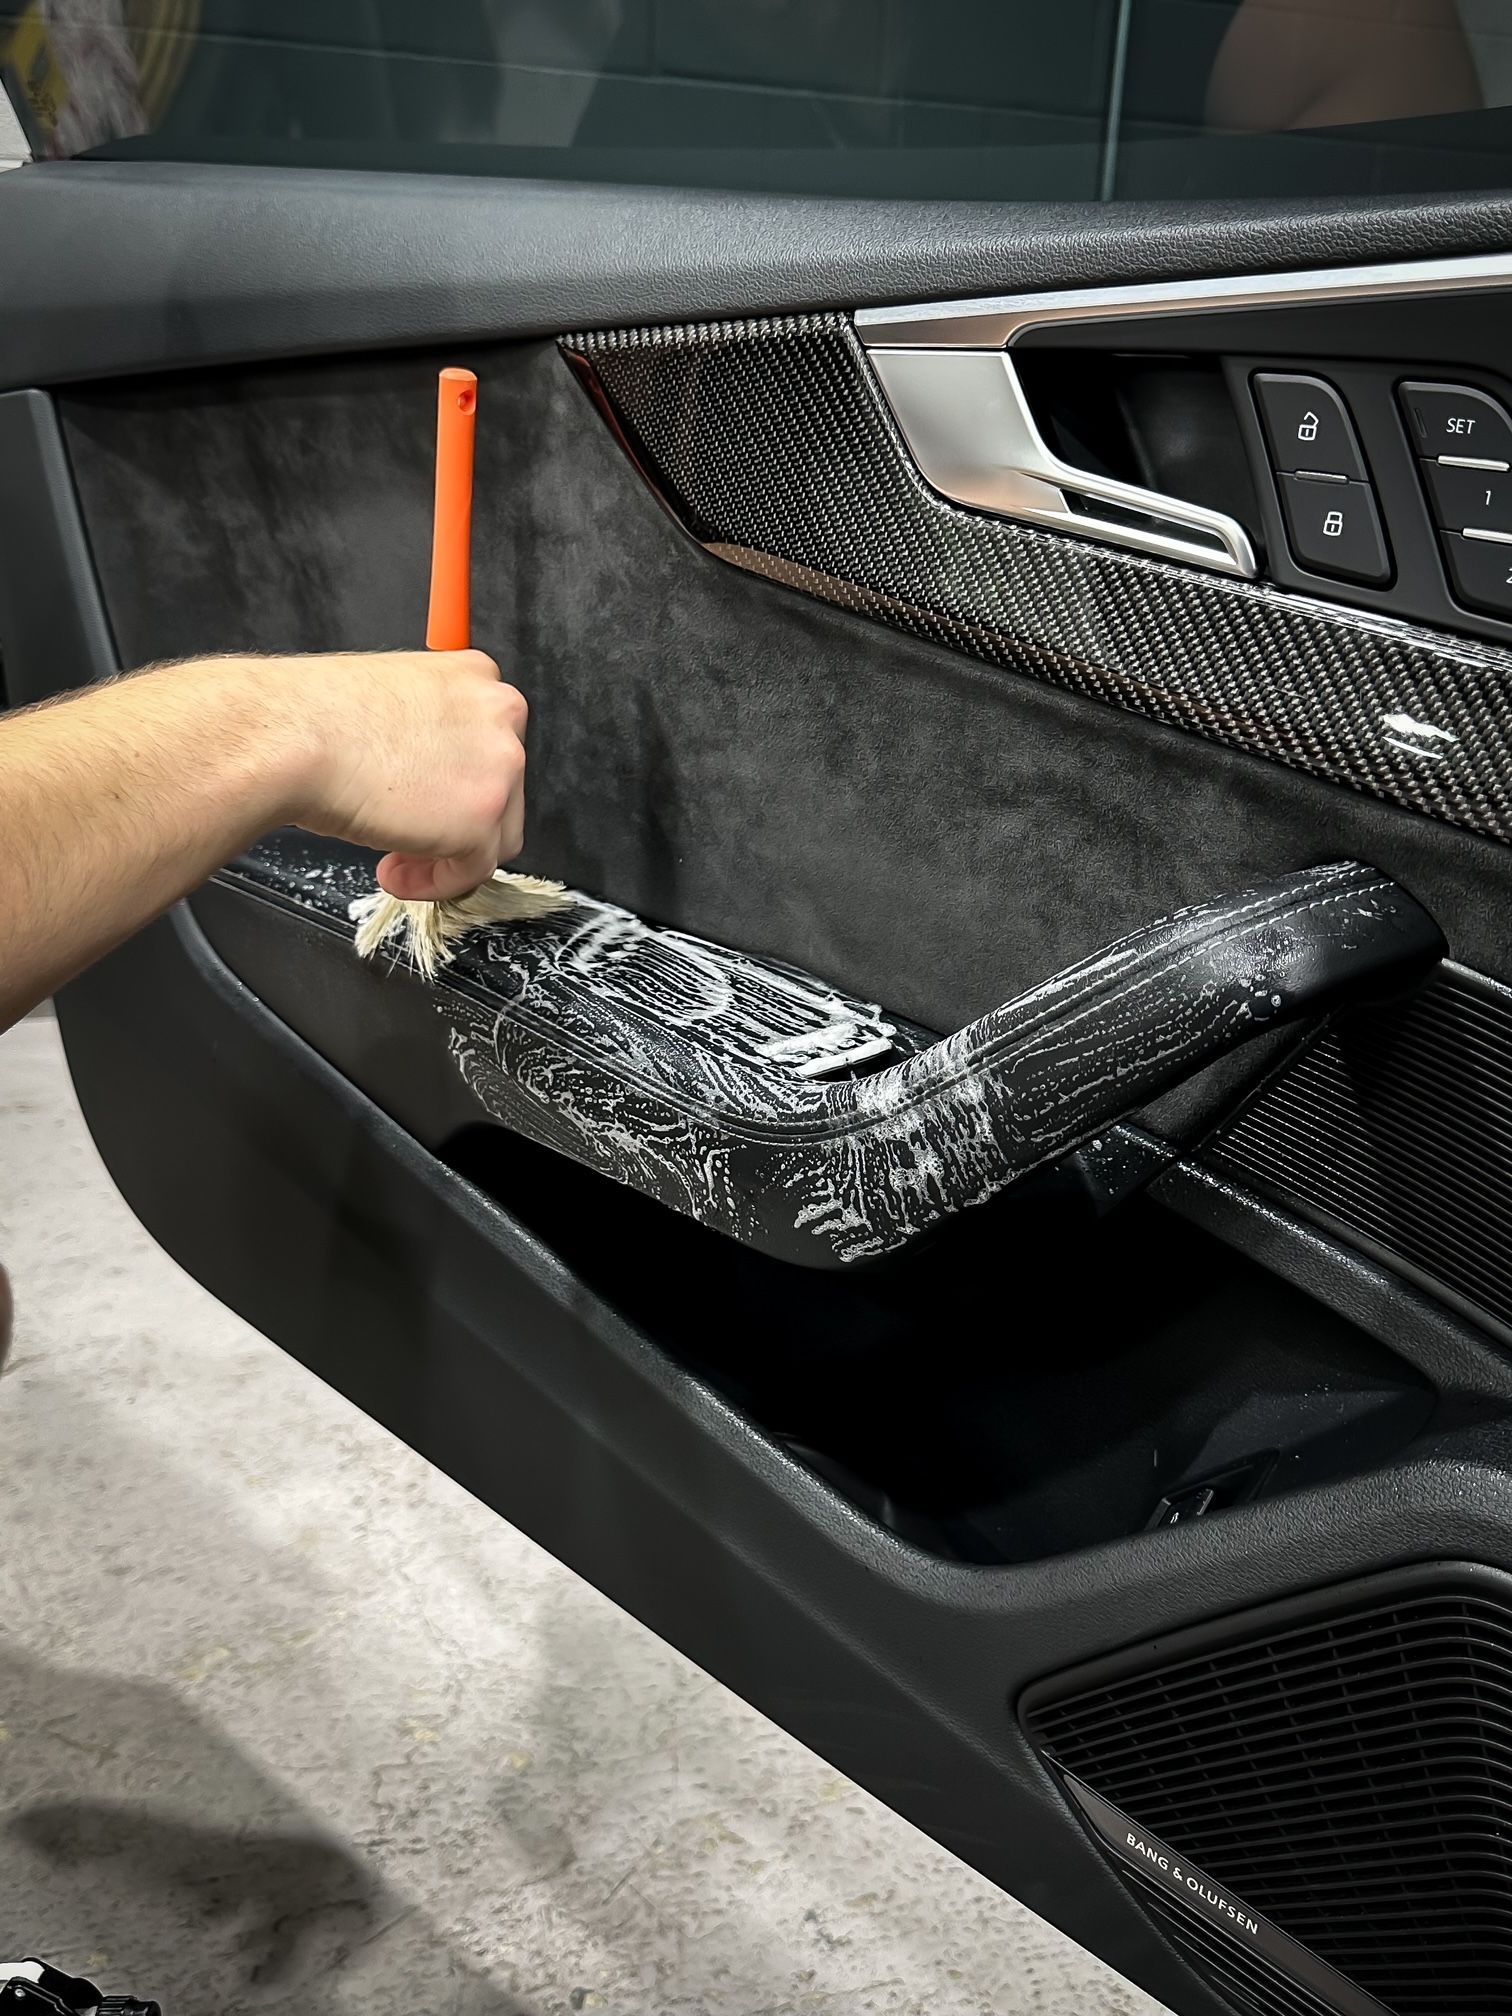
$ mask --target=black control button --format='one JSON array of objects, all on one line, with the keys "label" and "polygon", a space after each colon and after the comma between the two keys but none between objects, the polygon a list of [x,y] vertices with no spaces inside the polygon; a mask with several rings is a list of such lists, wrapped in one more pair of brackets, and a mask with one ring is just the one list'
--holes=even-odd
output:
[{"label": "black control button", "polygon": [[1164,1501],[1159,1522],[1162,1526],[1171,1526],[1204,1516],[1213,1506],[1217,1495],[1216,1488],[1210,1484],[1191,1488]]},{"label": "black control button", "polygon": [[1400,388],[1400,395],[1418,455],[1431,457],[1448,456],[1471,457],[1512,462],[1512,420],[1495,398],[1474,388],[1436,383],[1407,383]]},{"label": "black control button", "polygon": [[1323,380],[1306,376],[1260,373],[1253,380],[1274,469],[1279,472],[1308,471],[1342,476],[1364,482],[1367,473],[1348,412],[1340,395]]},{"label": "black control button", "polygon": [[1456,599],[1465,605],[1505,616],[1512,616],[1512,543],[1475,539],[1451,532],[1441,536]]},{"label": "black control button", "polygon": [[1374,495],[1368,483],[1330,481],[1283,473],[1278,479],[1292,552],[1299,565],[1313,572],[1371,583],[1383,583],[1389,579],[1390,567]]},{"label": "black control button", "polygon": [[1461,467],[1447,461],[1424,461],[1422,467],[1433,504],[1437,525],[1455,531],[1470,527],[1512,532],[1512,471]]}]

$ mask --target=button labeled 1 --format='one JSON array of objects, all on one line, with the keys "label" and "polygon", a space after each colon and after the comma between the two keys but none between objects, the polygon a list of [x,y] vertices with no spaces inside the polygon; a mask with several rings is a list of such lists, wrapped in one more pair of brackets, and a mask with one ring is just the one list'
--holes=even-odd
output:
[{"label": "button labeled 1", "polygon": [[1512,533],[1512,471],[1470,468],[1439,461],[1425,461],[1422,466],[1433,501],[1437,525],[1443,529],[1458,530],[1473,527]]},{"label": "button labeled 1", "polygon": [[1391,573],[1373,492],[1367,483],[1341,483],[1283,474],[1278,479],[1291,547],[1299,565],[1313,572],[1374,584],[1387,582]]}]

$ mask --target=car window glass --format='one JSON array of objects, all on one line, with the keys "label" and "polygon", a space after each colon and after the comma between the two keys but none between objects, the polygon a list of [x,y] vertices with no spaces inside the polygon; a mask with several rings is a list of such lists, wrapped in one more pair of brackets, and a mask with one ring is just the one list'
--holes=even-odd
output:
[{"label": "car window glass", "polygon": [[108,156],[361,166],[838,194],[1023,200],[1379,193],[1505,185],[1512,152],[1512,7],[1504,0],[428,0],[0,0],[0,66],[35,157]]}]

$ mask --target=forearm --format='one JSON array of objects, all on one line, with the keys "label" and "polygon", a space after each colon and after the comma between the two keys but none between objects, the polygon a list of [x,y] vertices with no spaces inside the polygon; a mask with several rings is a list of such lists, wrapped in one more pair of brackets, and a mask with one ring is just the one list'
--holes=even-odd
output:
[{"label": "forearm", "polygon": [[94,688],[60,703],[0,719],[0,1026],[4,1026],[196,886],[264,831],[296,815],[306,749],[298,717],[277,680],[261,676],[257,660],[224,659],[171,667]]},{"label": "forearm", "polygon": [[194,888],[267,829],[288,822],[377,849],[379,881],[396,896],[438,901],[474,888],[522,846],[525,702],[486,654],[468,650],[203,659],[157,668],[0,721],[0,1028]]}]

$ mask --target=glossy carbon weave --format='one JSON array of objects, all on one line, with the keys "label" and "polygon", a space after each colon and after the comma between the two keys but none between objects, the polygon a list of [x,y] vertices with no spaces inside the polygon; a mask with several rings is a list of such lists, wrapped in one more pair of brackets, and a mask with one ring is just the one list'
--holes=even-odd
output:
[{"label": "glossy carbon weave", "polygon": [[1043,531],[948,505],[919,478],[848,320],[833,314],[594,334],[566,339],[565,348],[646,475],[685,528],[721,559],[951,648],[1505,841],[1512,838],[1512,758],[1505,724],[1512,701],[1512,654],[1502,648]]},{"label": "glossy carbon weave", "polygon": [[[1227,1051],[1273,1028],[1418,979],[1443,952],[1436,925],[1414,901],[1374,869],[1344,864],[1312,870],[1176,914],[1097,954],[939,1042],[889,1024],[875,1006],[846,998],[801,972],[653,925],[585,896],[565,915],[475,934],[433,988],[452,1058],[486,1114],[505,1125],[743,1242],[795,1262],[826,1267],[896,1251],[951,1214],[986,1200]],[[279,835],[233,873],[343,925],[352,901],[371,887],[366,861]],[[896,1061],[871,1073],[820,1081],[814,1069],[872,1056],[883,1042]]]}]

